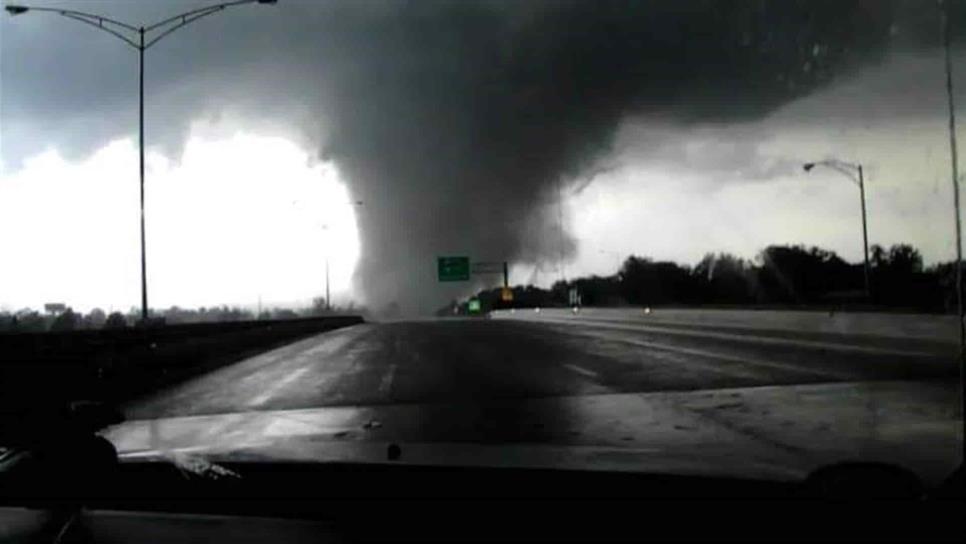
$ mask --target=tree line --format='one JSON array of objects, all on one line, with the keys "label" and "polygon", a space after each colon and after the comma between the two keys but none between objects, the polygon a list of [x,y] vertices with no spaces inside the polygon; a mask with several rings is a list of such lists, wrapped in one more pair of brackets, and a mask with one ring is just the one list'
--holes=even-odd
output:
[{"label": "tree line", "polygon": [[[76,311],[67,306],[63,310],[42,312],[31,308],[25,308],[14,312],[0,311],[0,332],[52,332],[77,330],[122,329],[138,326],[140,318],[140,309],[132,308],[126,312],[107,312],[97,307],[86,313]],[[303,317],[311,317],[333,314],[357,312],[361,310],[353,305],[327,307],[323,297],[316,297],[307,307],[294,309],[273,307],[254,311],[241,307],[224,305],[211,307],[185,308],[175,306],[165,309],[152,310],[151,320],[158,323],[175,324],[236,321],[293,319]]]},{"label": "tree line", "polygon": [[[694,267],[632,255],[624,260],[619,270],[608,276],[590,276],[558,281],[548,289],[528,285],[512,287],[513,302],[501,301],[501,288],[482,290],[476,296],[483,310],[513,307],[565,306],[570,304],[573,289],[579,296],[579,304],[587,306],[611,306],[634,305],[810,306],[891,309],[927,312],[952,312],[956,309],[955,280],[955,262],[941,263],[925,268],[920,251],[908,244],[895,244],[888,248],[877,245],[870,248],[869,290],[866,290],[863,264],[848,263],[832,251],[813,246],[793,245],[771,245],[759,252],[754,259],[746,259],[727,253],[708,253]],[[467,312],[467,300],[454,302],[438,311],[439,316]]]}]

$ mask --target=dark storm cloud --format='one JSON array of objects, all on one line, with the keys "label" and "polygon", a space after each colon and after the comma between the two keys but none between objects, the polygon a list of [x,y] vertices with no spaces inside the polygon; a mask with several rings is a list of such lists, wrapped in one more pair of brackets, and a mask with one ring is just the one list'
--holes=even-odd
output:
[{"label": "dark storm cloud", "polygon": [[[148,118],[155,138],[178,147],[190,119],[229,110],[257,124],[288,128],[339,165],[354,194],[367,203],[360,216],[363,246],[359,283],[373,304],[396,300],[409,310],[430,310],[450,296],[434,282],[434,256],[444,253],[468,254],[475,258],[535,263],[572,253],[574,241],[558,237],[553,205],[559,183],[570,184],[606,158],[621,120],[629,116],[657,115],[676,123],[729,123],[759,118],[780,106],[823,87],[844,72],[879,61],[896,42],[905,47],[934,47],[936,13],[933,4],[868,2],[495,2],[281,3],[273,13],[243,13],[210,21],[206,33],[185,30],[185,40],[173,40],[152,71],[156,109]],[[97,145],[76,129],[80,119],[101,118],[64,111],[63,94],[16,87],[12,106],[4,83],[6,110],[24,108],[13,121],[52,128],[44,109],[55,103],[66,133],[50,138],[62,144]],[[117,91],[89,106],[105,115],[122,101]],[[95,135],[127,130],[115,120],[94,123]],[[79,92],[99,97],[96,84]]]},{"label": "dark storm cloud", "polygon": [[725,181],[765,181],[801,170],[801,159],[770,154],[767,150],[768,141],[778,136],[773,129],[759,123],[709,124],[682,126],[678,124],[645,119],[632,118],[624,122],[618,133],[619,142],[615,146],[615,154],[621,156],[624,168],[637,169],[641,168],[685,173],[693,177],[699,175],[707,178],[708,183],[715,184]]}]

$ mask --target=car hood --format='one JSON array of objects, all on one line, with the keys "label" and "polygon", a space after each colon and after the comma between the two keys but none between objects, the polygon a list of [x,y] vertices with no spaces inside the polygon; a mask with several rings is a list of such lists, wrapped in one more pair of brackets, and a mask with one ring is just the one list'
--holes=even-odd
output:
[{"label": "car hood", "polygon": [[[234,461],[400,463],[445,466],[514,467],[621,471],[717,476],[786,481],[800,480],[819,467],[846,461],[885,462],[913,470],[927,486],[936,485],[959,465],[961,421],[955,413],[955,390],[947,385],[922,382],[871,382],[865,383],[783,386],[666,393],[605,394],[537,399],[472,400],[262,411],[184,416],[122,422],[101,432],[118,450],[121,460],[168,460],[198,455],[217,463]],[[398,456],[389,454],[391,445]]]}]

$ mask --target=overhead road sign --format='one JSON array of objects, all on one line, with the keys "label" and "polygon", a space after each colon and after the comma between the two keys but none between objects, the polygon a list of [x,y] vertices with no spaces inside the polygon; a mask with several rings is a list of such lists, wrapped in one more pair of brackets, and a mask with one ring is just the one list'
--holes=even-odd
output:
[{"label": "overhead road sign", "polygon": [[468,281],[470,278],[470,259],[466,256],[446,256],[438,258],[438,282]]}]

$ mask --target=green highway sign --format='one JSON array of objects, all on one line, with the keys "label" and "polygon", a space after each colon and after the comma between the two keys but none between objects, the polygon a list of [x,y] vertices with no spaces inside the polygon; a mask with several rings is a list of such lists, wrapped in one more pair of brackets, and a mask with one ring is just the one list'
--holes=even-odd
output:
[{"label": "green highway sign", "polygon": [[461,281],[468,281],[470,278],[470,261],[469,257],[463,256],[452,256],[448,257],[438,257],[438,279],[440,282]]}]

